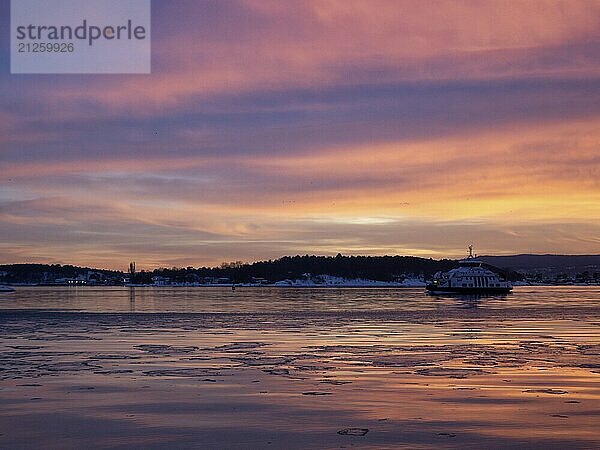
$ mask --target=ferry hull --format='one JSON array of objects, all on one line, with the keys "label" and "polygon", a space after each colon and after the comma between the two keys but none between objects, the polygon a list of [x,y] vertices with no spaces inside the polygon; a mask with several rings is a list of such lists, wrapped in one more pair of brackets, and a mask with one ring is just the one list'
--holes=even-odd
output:
[{"label": "ferry hull", "polygon": [[436,294],[445,294],[468,295],[490,295],[497,294],[495,295],[508,294],[512,289],[512,287],[442,287],[435,285],[427,285],[426,288],[429,293]]}]

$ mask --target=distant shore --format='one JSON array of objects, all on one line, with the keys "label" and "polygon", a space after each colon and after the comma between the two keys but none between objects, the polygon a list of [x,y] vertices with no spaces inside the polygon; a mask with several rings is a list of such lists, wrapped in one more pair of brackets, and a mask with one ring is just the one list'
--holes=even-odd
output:
[{"label": "distant shore", "polygon": [[[339,254],[335,256],[300,255],[285,256],[275,260],[246,263],[239,261],[226,263],[213,267],[178,267],[136,270],[135,262],[131,263],[128,271],[111,270],[55,264],[10,264],[0,265],[0,284],[84,285],[109,286],[128,285],[207,286],[224,285],[266,286],[375,287],[421,287],[438,272],[446,272],[458,266],[458,260],[425,258],[410,256],[360,256]],[[600,255],[516,255],[512,256],[478,256],[480,260],[495,267],[508,280],[517,285],[521,283],[528,285],[600,285]]]}]

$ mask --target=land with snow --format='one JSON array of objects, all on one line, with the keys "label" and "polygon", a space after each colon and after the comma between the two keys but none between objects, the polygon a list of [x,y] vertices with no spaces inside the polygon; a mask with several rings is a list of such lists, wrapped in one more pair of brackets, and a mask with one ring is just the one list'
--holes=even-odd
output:
[{"label": "land with snow", "polygon": [[[273,260],[250,263],[236,262],[224,263],[215,267],[160,268],[130,273],[123,271],[55,264],[18,264],[0,265],[0,284],[19,285],[19,284],[116,286],[120,285],[141,286],[228,286],[232,285],[245,286],[342,287],[378,287],[421,287],[438,271],[447,271],[457,266],[457,260],[445,259],[438,260],[408,256],[338,256],[288,256]],[[497,267],[514,284],[541,285],[600,285],[600,255],[515,255],[511,256],[480,256],[481,260]]]}]

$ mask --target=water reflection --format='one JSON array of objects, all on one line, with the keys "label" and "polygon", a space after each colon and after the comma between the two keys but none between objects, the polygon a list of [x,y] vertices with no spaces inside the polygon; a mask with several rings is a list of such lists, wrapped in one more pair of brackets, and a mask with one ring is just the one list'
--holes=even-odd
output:
[{"label": "water reflection", "polygon": [[131,312],[135,312],[135,287],[131,286],[130,288],[129,286],[129,311]]},{"label": "water reflection", "polygon": [[472,309],[481,306],[485,306],[486,301],[495,300],[499,301],[508,299],[506,298],[511,294],[428,294],[440,300],[446,300],[453,302],[461,308],[466,309]]},{"label": "water reflection", "polygon": [[[49,447],[148,447],[195,448],[201,441],[206,448],[336,448],[344,446],[379,448],[461,447],[478,448],[600,448],[600,439],[596,429],[600,408],[600,294],[596,288],[518,288],[508,297],[465,298],[428,296],[421,290],[375,289],[254,289],[238,287],[233,295],[231,289],[141,288],[88,289],[36,288],[19,289],[0,309],[0,448]],[[97,312],[84,315],[76,310]]]},{"label": "water reflection", "polygon": [[164,287],[20,287],[11,296],[3,296],[0,309],[72,309],[94,312],[249,312],[293,312],[408,311],[439,310],[462,308],[528,309],[551,308],[595,308],[599,306],[597,287],[539,287],[517,287],[511,294],[504,296],[468,297],[441,295],[431,296],[422,289],[372,288],[365,289],[355,288],[258,288],[238,287],[232,292],[230,288],[194,287],[186,288]]}]

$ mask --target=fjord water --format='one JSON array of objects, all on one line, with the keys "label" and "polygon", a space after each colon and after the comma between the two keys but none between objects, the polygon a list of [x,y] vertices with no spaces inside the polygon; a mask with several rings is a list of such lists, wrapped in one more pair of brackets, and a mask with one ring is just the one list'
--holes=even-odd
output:
[{"label": "fjord water", "polygon": [[0,295],[0,448],[343,448],[509,448],[600,448],[600,288],[571,286],[567,287],[519,287],[506,297],[461,298],[428,296],[421,289],[303,288],[174,288],[19,287],[15,293]]}]

